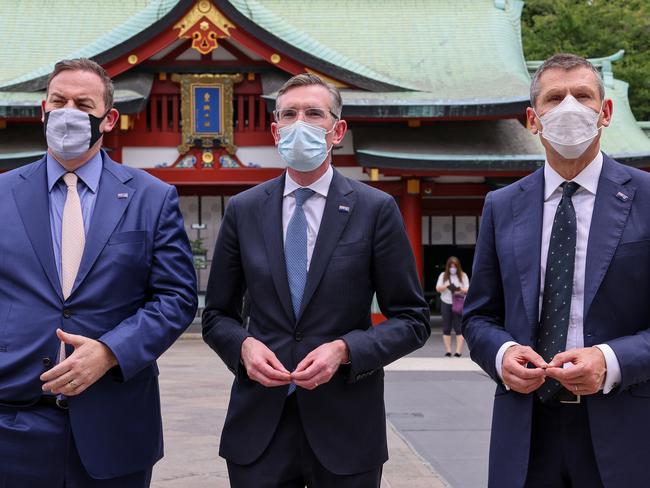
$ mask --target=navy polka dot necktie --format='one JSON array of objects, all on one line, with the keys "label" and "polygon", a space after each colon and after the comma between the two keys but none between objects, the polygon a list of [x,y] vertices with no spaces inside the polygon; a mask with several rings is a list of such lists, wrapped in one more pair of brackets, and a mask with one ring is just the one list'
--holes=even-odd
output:
[{"label": "navy polka dot necktie", "polygon": [[[556,211],[550,238],[545,274],[544,287],[537,344],[537,352],[549,363],[556,354],[565,350],[570,316],[570,311],[574,272],[576,240],[577,231],[576,216],[572,201],[572,196],[580,187],[576,182],[564,182],[562,186],[563,192],[561,200]],[[548,377],[545,382],[537,391],[539,397],[543,402],[549,400],[562,389],[561,383]]]}]

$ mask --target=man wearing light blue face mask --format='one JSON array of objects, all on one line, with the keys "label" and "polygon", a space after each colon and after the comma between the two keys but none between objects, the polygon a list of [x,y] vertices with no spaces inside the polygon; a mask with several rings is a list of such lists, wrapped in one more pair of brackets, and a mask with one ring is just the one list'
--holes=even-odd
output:
[{"label": "man wearing light blue face mask", "polygon": [[148,488],[154,463],[163,456],[162,431],[156,360],[193,320],[197,305],[195,273],[175,189],[140,170],[116,164],[101,148],[102,134],[112,130],[120,114],[113,107],[113,84],[103,68],[87,58],[59,61],[48,79],[46,97],[42,105],[48,152],[41,160],[0,175],[0,341],[0,485],[4,488]]},{"label": "man wearing light blue face mask", "polygon": [[463,331],[472,357],[497,383],[491,438],[489,486],[497,488],[596,487],[616,488],[647,485],[650,429],[647,410],[650,405],[650,309],[647,304],[650,290],[650,174],[620,164],[600,151],[600,136],[612,120],[613,104],[606,96],[600,74],[586,59],[570,54],[558,54],[546,60],[531,79],[531,107],[526,110],[529,128],[547,150],[545,166],[514,184],[487,195],[474,261],[473,280],[464,305]]},{"label": "man wearing light blue face mask", "polygon": [[[342,141],[348,125],[340,118],[342,105],[338,90],[314,75],[304,74],[291,78],[278,92],[272,134],[288,170],[280,177],[234,196],[227,207],[215,248],[203,317],[203,339],[218,353],[235,376],[227,417],[221,437],[220,454],[227,459],[231,487],[380,487],[382,465],[387,458],[385,413],[383,399],[383,366],[423,345],[430,333],[427,304],[424,299],[412,253],[396,203],[391,196],[343,176],[331,166],[332,147]],[[375,292],[386,321],[373,328],[370,319],[370,306]],[[243,327],[240,306],[244,289],[251,305],[247,329]]]}]

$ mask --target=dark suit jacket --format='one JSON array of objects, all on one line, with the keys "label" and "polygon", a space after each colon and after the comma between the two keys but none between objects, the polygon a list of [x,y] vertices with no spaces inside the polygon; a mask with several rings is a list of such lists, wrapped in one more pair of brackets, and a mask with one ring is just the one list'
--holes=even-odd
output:
[{"label": "dark suit jacket", "polygon": [[[56,359],[59,345],[55,332],[56,328],[102,341],[113,351],[120,365],[80,395],[69,398],[69,414],[73,433],[80,456],[88,472],[96,478],[111,478],[150,468],[162,455],[162,434],[156,360],[192,321],[197,305],[195,277],[188,240],[184,230],[175,189],[142,171],[116,164],[102,151],[103,168],[92,219],[80,268],[70,297],[64,301],[53,255],[45,158],[0,176],[0,361],[0,405],[31,405],[42,395],[40,376],[45,370],[44,358]],[[118,194],[126,194],[128,198],[118,198]]]},{"label": "dark suit jacket", "polygon": [[[605,343],[612,347],[621,366],[622,383],[608,395],[599,394],[585,397],[595,453],[603,483],[609,488],[647,485],[647,461],[650,457],[650,424],[647,419],[650,406],[650,243],[650,174],[617,163],[605,155],[594,207],[587,249],[584,306],[584,347]],[[464,307],[463,334],[469,345],[472,357],[498,384],[495,397],[490,455],[490,486],[502,488],[523,486],[527,471],[531,430],[533,396],[505,390],[496,373],[495,356],[501,345],[509,339],[534,348],[537,340],[544,177],[542,168],[516,183],[487,195],[474,262],[472,283]]]},{"label": "dark suit jacket", "polygon": [[[282,226],[283,175],[233,197],[228,205],[217,242],[209,282],[203,319],[203,337],[236,375],[221,441],[220,455],[237,464],[248,464],[256,460],[268,445],[277,426],[289,387],[266,388],[249,379],[240,363],[241,344],[246,337],[253,336],[267,345],[290,372],[311,351],[323,343],[342,338],[348,345],[352,364],[340,368],[330,381],[312,391],[297,389],[296,394],[304,430],[312,448],[324,466],[336,474],[359,473],[376,467],[387,459],[382,367],[421,346],[430,334],[428,308],[423,296],[413,257],[400,214],[393,198],[362,183],[345,178],[335,170],[311,262],[299,317],[294,317],[285,267]],[[371,327],[370,308],[375,291],[382,311],[389,319],[376,327]],[[250,319],[248,331],[242,327],[240,312],[242,292],[247,287],[250,297]]]}]

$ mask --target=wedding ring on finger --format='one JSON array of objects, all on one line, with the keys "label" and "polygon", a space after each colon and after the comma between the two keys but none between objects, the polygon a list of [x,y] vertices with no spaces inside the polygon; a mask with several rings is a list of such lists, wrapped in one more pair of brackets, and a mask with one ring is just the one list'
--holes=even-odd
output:
[{"label": "wedding ring on finger", "polygon": [[576,393],[579,389],[579,386],[578,385],[574,385],[574,390]]},{"label": "wedding ring on finger", "polygon": [[71,388],[75,389],[79,386],[78,385],[74,379],[70,381],[69,382],[68,384]]}]

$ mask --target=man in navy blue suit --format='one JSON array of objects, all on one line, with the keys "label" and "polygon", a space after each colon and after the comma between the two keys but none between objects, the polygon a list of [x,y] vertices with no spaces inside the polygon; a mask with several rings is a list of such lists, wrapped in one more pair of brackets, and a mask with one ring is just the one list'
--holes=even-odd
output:
[{"label": "man in navy blue suit", "polygon": [[612,101],[604,97],[604,84],[598,72],[586,59],[570,54],[557,54],[546,60],[531,79],[531,107],[526,112],[531,133],[539,135],[547,154],[544,167],[514,184],[487,195],[474,262],[473,280],[465,304],[463,330],[473,358],[497,383],[494,405],[489,470],[489,487],[616,487],[647,486],[650,428],[648,413],[650,406],[650,236],[650,174],[619,164],[600,151],[600,134],[612,121]]},{"label": "man in navy blue suit", "polygon": [[[312,74],[295,75],[279,91],[272,130],[280,155],[289,168],[283,175],[233,197],[228,205],[216,245],[203,316],[203,337],[235,375],[228,411],[221,439],[220,454],[227,459],[231,487],[379,487],[383,462],[387,460],[386,425],[383,395],[383,366],[423,345],[430,333],[428,310],[400,214],[393,197],[362,183],[345,178],[331,166],[331,150],[345,135],[347,124],[341,118],[341,98],[338,90]],[[370,319],[370,308],[374,293],[387,320],[373,328]],[[242,325],[241,305],[244,289],[249,301],[248,328]]]},{"label": "man in navy blue suit", "polygon": [[112,130],[120,114],[113,107],[113,84],[101,66],[85,58],[58,62],[49,78],[43,111],[48,152],[43,159],[0,176],[0,430],[0,486],[8,488],[136,488],[149,487],[153,464],[163,456],[161,419],[156,360],[190,323],[197,309],[195,275],[175,189],[143,172],[114,163],[101,148],[103,133]]}]

